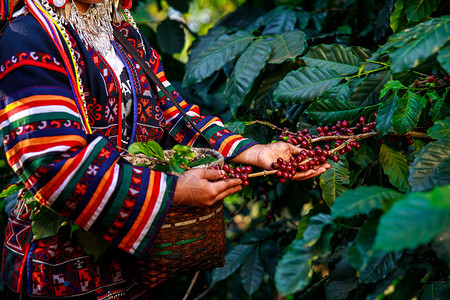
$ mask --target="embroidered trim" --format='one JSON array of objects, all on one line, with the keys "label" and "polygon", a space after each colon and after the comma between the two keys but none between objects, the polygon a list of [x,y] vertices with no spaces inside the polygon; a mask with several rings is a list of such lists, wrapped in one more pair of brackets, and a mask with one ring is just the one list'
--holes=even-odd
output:
[{"label": "embroidered trim", "polygon": [[36,52],[23,52],[13,56],[8,60],[0,66],[0,80],[12,71],[24,65],[31,65],[52,70],[66,74],[65,70],[61,63],[56,60],[56,58],[44,53]]}]

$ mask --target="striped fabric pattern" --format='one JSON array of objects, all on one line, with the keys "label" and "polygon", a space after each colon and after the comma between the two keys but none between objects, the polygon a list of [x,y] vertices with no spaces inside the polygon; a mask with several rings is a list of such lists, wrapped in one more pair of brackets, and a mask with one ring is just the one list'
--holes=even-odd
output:
[{"label": "striped fabric pattern", "polygon": [[0,20],[8,19],[11,18],[12,14],[13,2],[13,0],[0,0]]},{"label": "striped fabric pattern", "polygon": [[[53,46],[53,40],[32,15],[21,17],[21,22],[12,22],[2,35],[2,41],[14,40],[13,46],[0,48],[0,66],[8,61],[7,75],[0,81],[0,128],[8,162],[38,201],[123,250],[139,256],[146,254],[170,206],[176,185],[177,177],[145,168],[132,166],[122,158],[115,144],[104,135],[96,134],[86,134],[69,77],[58,69],[44,68],[34,63],[29,64],[22,61],[34,52],[57,65],[64,65],[58,47]],[[227,158],[233,157],[256,143],[226,129],[218,118],[211,116],[201,116],[197,106],[188,104],[166,79],[159,56],[144,39],[145,48],[149,49],[147,58],[160,79],[217,150]],[[166,120],[166,130],[181,144],[193,146],[205,146],[198,138],[199,134],[192,129],[179,111],[158,91],[158,102]],[[136,43],[139,35],[129,23],[122,23],[120,28]],[[11,57],[17,57],[11,64]]]},{"label": "striped fabric pattern", "polygon": [[[73,75],[67,65],[68,49],[63,45],[55,45],[55,38],[58,34],[45,17],[31,7],[35,0],[26,0],[34,14],[23,15],[10,22],[0,39],[0,131],[8,162],[38,201],[70,220],[120,249],[140,257],[145,256],[164,220],[173,198],[177,177],[146,168],[134,166],[121,158],[116,143],[120,119],[116,116],[107,115],[117,104],[111,95],[120,91],[119,86],[111,85],[112,89],[105,88],[105,76],[100,67],[71,28],[66,27],[70,39],[76,43],[74,52],[80,66],[90,121],[99,129],[93,133],[85,133],[86,117],[79,114],[84,112],[77,101],[79,94],[73,84]],[[62,233],[30,243],[20,234],[31,231],[28,213],[23,216],[26,222],[11,221],[4,249],[3,276],[7,285],[17,291],[21,290],[20,282],[24,278],[29,296],[43,296],[80,295],[87,290],[96,292],[99,299],[129,292],[129,280],[123,278],[120,263],[109,263],[109,258],[120,260],[115,255],[129,255],[125,252],[114,249],[113,255],[102,256],[103,262],[95,262],[76,241]],[[119,27],[144,56],[167,87],[216,148],[227,158],[231,158],[256,143],[225,129],[219,119],[209,116],[201,116],[197,106],[187,104],[166,79],[158,55],[131,25],[124,21]],[[135,139],[161,141],[161,136],[142,129],[148,129],[156,119],[157,130],[169,132],[182,144],[203,146],[196,133],[168,101],[159,93],[159,99],[152,94],[151,101],[143,110],[138,112],[138,104],[148,100],[137,92],[139,99],[135,105],[134,123],[138,124]],[[147,92],[150,87],[137,64],[128,56],[128,66],[141,76],[131,76],[136,91]],[[51,274],[58,274],[58,280],[46,279]],[[136,296],[139,291],[129,293]]]},{"label": "striped fabric pattern", "polygon": [[[171,193],[175,187],[176,177],[139,167],[124,166],[128,163],[121,160],[117,149],[103,136],[93,136],[90,140],[82,130],[76,107],[67,90],[47,87],[36,87],[4,97],[0,102],[0,122],[4,145],[8,162],[25,183],[27,188],[35,194],[35,198],[41,203],[62,212],[80,226],[87,230],[91,229],[95,223],[101,220],[115,217],[121,208],[116,203],[124,204],[127,197],[127,208],[131,213],[123,226],[130,227],[107,237],[109,241],[125,251],[141,255],[153,238],[159,226],[158,221],[162,219],[169,206]],[[90,177],[86,189],[76,189],[77,183],[86,177]],[[98,228],[95,233],[105,236],[109,228]],[[70,202],[71,206],[67,207],[69,197],[76,199],[76,203]],[[135,189],[131,182],[138,182],[139,189]],[[116,209],[105,210],[108,206]],[[40,91],[41,95],[36,95],[36,90]],[[126,187],[130,192],[123,191]]]},{"label": "striped fabric pattern", "polygon": [[[176,184],[177,177],[145,168],[132,166],[120,157],[119,152],[115,145],[105,136],[85,134],[68,77],[59,71],[23,63],[20,58],[29,57],[22,54],[14,63],[21,64],[0,81],[0,128],[7,161],[39,202],[69,218],[78,225],[104,238],[125,251],[140,256],[145,255],[160,226],[170,205]],[[27,30],[17,33],[6,30],[2,39],[8,40],[10,34],[15,34],[16,45],[26,45],[25,40],[32,41],[37,38],[48,39],[42,30],[33,33],[31,24],[25,24]],[[57,50],[48,43],[42,43],[42,49],[34,49],[49,56],[54,61],[61,63]],[[8,48],[2,47],[0,56],[4,62],[16,54],[14,47]],[[31,16],[26,18],[28,22],[34,22]],[[22,52],[26,52],[26,47],[22,47]]]}]

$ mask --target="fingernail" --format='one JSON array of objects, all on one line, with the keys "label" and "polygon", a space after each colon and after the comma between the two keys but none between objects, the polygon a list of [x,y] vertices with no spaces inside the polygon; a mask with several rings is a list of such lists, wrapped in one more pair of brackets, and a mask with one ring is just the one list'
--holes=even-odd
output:
[{"label": "fingernail", "polygon": [[219,172],[221,176],[225,175],[225,171],[223,170],[219,170]]}]

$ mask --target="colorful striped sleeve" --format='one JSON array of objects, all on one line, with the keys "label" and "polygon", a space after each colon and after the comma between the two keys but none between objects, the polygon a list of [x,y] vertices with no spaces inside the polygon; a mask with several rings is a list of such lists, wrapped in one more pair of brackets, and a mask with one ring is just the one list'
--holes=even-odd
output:
[{"label": "colorful striped sleeve", "polygon": [[[0,128],[7,161],[39,202],[53,209],[76,224],[108,241],[113,245],[123,250],[138,256],[145,256],[161,225],[170,206],[178,177],[144,168],[131,165],[121,157],[116,146],[105,136],[86,134],[83,129],[67,76],[56,67],[59,63],[57,53],[51,49],[44,49],[45,57],[56,63],[54,68],[43,67],[38,64],[23,63],[21,59],[30,56],[29,51],[12,55],[0,47],[0,78]],[[3,43],[14,37],[14,43],[26,45],[25,39],[34,40],[32,27],[28,26],[26,30],[12,37],[6,30],[2,38]],[[19,62],[21,66],[11,66]]]},{"label": "colorful striped sleeve", "polygon": [[[155,50],[152,49],[152,61],[156,61],[155,73],[160,80],[175,99],[187,114],[195,123],[209,141],[212,146],[226,158],[230,159],[257,143],[254,141],[237,134],[225,128],[222,122],[219,118],[212,116],[202,116],[197,105],[188,104],[178,92],[173,87],[167,79],[166,80],[164,69]],[[177,142],[185,145],[194,146],[205,146],[205,143],[198,133],[192,127],[179,111],[170,101],[158,87],[159,103],[164,113],[167,125],[167,129]]]}]

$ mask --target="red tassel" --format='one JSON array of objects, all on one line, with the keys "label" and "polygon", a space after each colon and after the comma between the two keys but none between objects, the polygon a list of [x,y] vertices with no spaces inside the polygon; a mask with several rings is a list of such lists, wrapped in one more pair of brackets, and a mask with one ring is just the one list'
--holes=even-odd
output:
[{"label": "red tassel", "polygon": [[122,0],[121,3],[122,7],[125,9],[130,9],[132,5],[132,0]]}]

